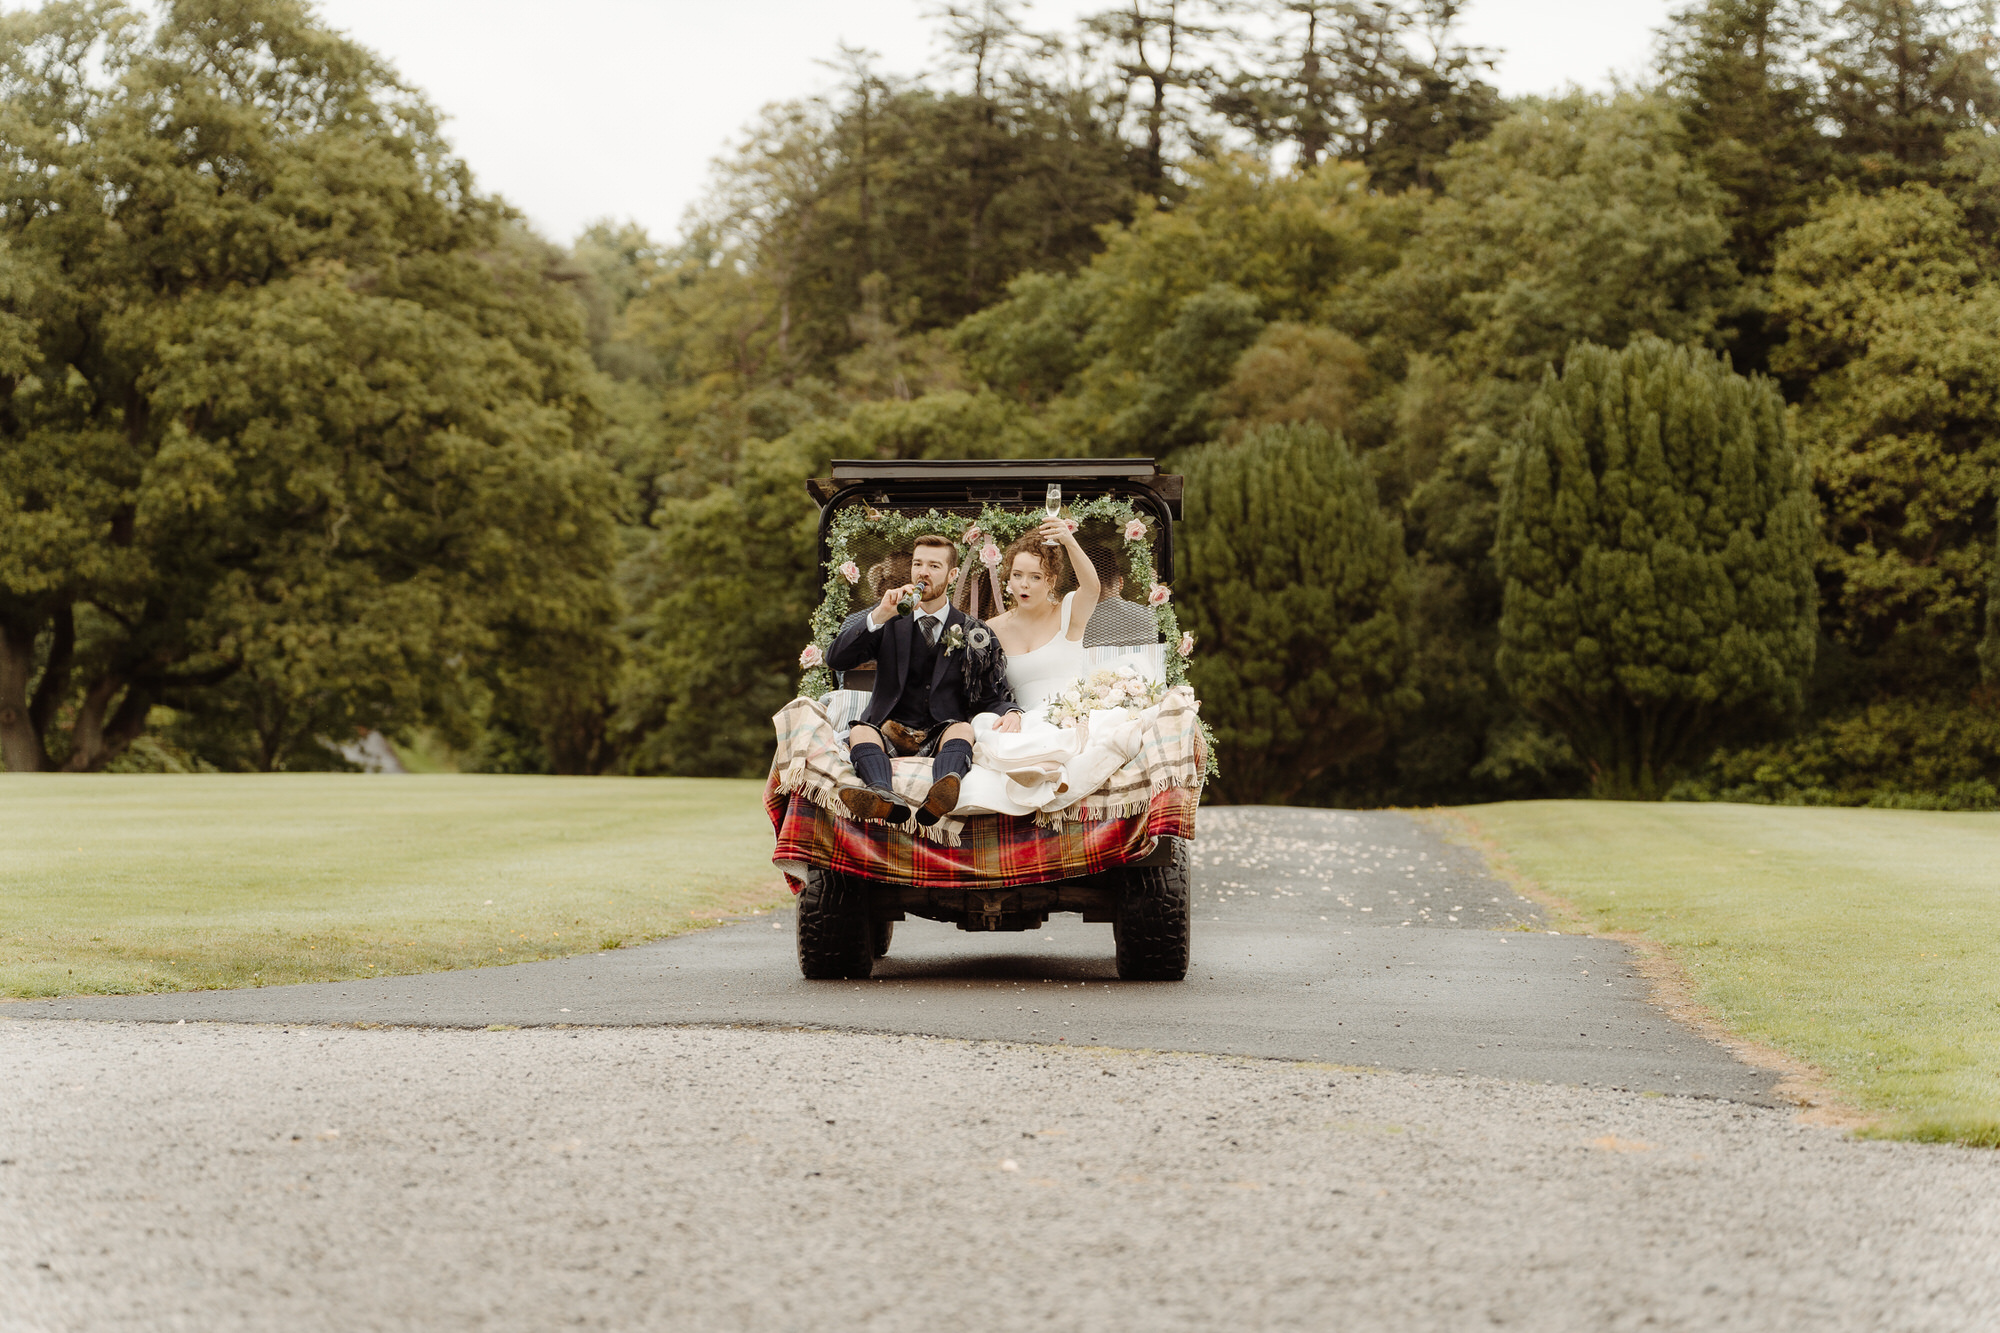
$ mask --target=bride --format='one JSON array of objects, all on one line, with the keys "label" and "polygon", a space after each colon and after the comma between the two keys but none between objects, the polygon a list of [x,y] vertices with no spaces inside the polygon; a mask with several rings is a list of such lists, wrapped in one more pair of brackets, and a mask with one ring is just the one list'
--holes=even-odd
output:
[{"label": "bride", "polygon": [[[1082,642],[1087,624],[1102,592],[1099,576],[1065,521],[1054,517],[1012,543],[1002,556],[1011,608],[987,621],[1006,653],[1008,680],[1015,700],[1032,714],[1044,708],[1058,692],[1087,673],[1088,656]],[[1058,590],[1067,582],[1070,567],[1075,570],[1077,589],[1065,595]]]},{"label": "bride", "polygon": [[[1047,704],[1090,670],[1083,642],[1085,628],[1102,592],[1099,575],[1064,520],[1050,519],[1012,543],[1003,555],[1007,592],[1013,606],[988,621],[1006,655],[1006,673],[1013,697],[1026,711],[1017,732],[998,731],[990,714],[975,719],[975,765],[966,776],[955,815],[987,812],[1018,815],[1062,809],[1097,787],[1139,747],[1138,720],[1093,737],[1087,725],[1062,729],[1045,719]],[[1076,590],[1062,594],[1071,569],[1075,570]]]}]

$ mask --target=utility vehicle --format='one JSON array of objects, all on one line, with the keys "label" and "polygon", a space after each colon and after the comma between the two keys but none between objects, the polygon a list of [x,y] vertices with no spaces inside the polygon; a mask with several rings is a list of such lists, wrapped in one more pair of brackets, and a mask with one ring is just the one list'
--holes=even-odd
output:
[{"label": "utility vehicle", "polygon": [[[1118,976],[1134,980],[1182,980],[1190,950],[1190,855],[1200,781],[1142,795],[1143,810],[1046,826],[1032,816],[974,815],[964,818],[956,846],[932,841],[878,822],[858,823],[796,792],[781,792],[776,765],[766,795],[779,841],[774,857],[798,893],[797,958],[804,977],[816,979],[863,978],[889,949],[896,922],[915,916],[954,924],[965,931],[1026,931],[1040,928],[1054,912],[1111,924]],[[1077,539],[1098,571],[1104,597],[1085,643],[1099,652],[1149,659],[1157,671],[1180,645],[1163,643],[1160,610],[1147,604],[1149,587],[1173,579],[1173,525],[1181,513],[1182,477],[1160,474],[1151,459],[1106,460],[834,461],[830,476],[807,483],[819,509],[819,563],[824,578],[819,630],[873,606],[907,554],[912,523],[958,539],[968,527],[1039,520],[1050,485],[1061,486],[1063,512],[1078,515]],[[976,546],[962,555],[954,602],[980,618],[992,616],[998,583],[978,561]],[[834,687],[819,697],[829,716],[855,716],[873,685],[871,666],[816,678]],[[1129,605],[1105,613],[1115,595]],[[1196,774],[1203,759],[1196,728]]]}]

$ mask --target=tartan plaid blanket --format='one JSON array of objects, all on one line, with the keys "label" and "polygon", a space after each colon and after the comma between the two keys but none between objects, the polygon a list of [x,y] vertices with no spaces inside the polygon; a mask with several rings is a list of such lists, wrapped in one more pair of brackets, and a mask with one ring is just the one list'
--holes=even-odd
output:
[{"label": "tartan plaid blanket", "polygon": [[[1099,821],[1151,814],[1158,796],[1182,790],[1198,798],[1203,782],[1204,761],[1197,703],[1191,690],[1179,687],[1169,690],[1145,728],[1140,749],[1096,789],[1080,794],[1076,802],[1062,810],[1035,815],[1035,823],[1055,829],[1072,820]],[[797,794],[844,820],[846,816],[836,792],[858,782],[825,701],[797,697],[772,718],[777,740],[770,778],[781,795]],[[920,803],[930,784],[931,760],[913,758],[892,760],[895,788],[914,805]],[[967,820],[949,817],[928,829],[918,828],[913,819],[900,827],[904,833],[948,846],[957,846]]]},{"label": "tartan plaid blanket", "polygon": [[1050,818],[1049,822],[1059,823],[1065,818],[1095,820],[1140,814],[1149,810],[1155,797],[1172,789],[1190,789],[1198,795],[1204,781],[1203,740],[1198,720],[1198,703],[1191,688],[1184,686],[1169,689],[1154,710],[1155,720],[1144,729],[1141,749],[1096,790],[1083,794],[1076,804]]},{"label": "tartan plaid blanket", "polygon": [[953,845],[912,837],[902,829],[876,822],[862,823],[832,814],[799,791],[785,792],[775,768],[766,786],[765,800],[777,834],[773,862],[785,873],[794,893],[801,891],[804,868],[811,865],[881,881],[940,887],[974,885],[995,888],[1050,882],[1099,872],[1145,858],[1161,836],[1193,837],[1199,790],[1178,786],[1155,794],[1142,814],[1099,820],[1069,820],[1059,826],[1041,825],[1027,818],[993,815],[967,817]]}]

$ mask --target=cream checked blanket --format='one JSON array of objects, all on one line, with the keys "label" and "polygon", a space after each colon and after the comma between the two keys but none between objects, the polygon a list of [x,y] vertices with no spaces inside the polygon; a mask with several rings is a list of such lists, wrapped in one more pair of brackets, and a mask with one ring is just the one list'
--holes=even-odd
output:
[{"label": "cream checked blanket", "polygon": [[[1024,760],[1016,747],[989,743],[990,728],[981,728],[973,772],[967,776],[958,809],[930,829],[920,829],[913,819],[903,826],[910,833],[956,847],[964,817],[977,813],[1033,814],[1039,824],[1058,827],[1067,819],[1098,820],[1146,813],[1153,795],[1172,788],[1201,789],[1205,764],[1196,699],[1189,688],[1169,689],[1159,705],[1134,713],[1116,709],[1091,714],[1086,734]],[[829,704],[845,712],[831,695],[825,700],[798,697],[773,717],[778,742],[773,763],[781,794],[798,792],[830,812],[846,817],[837,791],[858,782]],[[900,759],[893,762],[896,790],[915,806],[930,788],[930,759]]]}]

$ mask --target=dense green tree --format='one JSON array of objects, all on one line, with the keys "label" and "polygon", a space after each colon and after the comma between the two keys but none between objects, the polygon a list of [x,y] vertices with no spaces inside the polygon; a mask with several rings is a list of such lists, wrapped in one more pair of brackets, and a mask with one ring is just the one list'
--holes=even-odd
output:
[{"label": "dense green tree", "polygon": [[1254,162],[1236,159],[1192,171],[1194,186],[1172,212],[1144,208],[1130,225],[1108,231],[1104,250],[1075,276],[1024,276],[1004,301],[962,323],[954,335],[973,372],[994,389],[1043,405],[1051,430],[1089,454],[1159,454],[1212,437],[1216,424],[1216,394],[1232,380],[1238,357],[1254,344],[1269,321],[1320,322],[1343,306],[1357,284],[1391,264],[1418,205],[1369,194],[1359,169],[1339,163],[1284,176]]},{"label": "dense green tree", "polygon": [[[1415,563],[1418,680],[1425,706],[1387,748],[1375,786],[1349,792],[1348,799],[1468,800],[1498,794],[1538,795],[1562,793],[1573,772],[1563,750],[1512,705],[1492,668],[1502,590],[1491,560],[1497,509],[1496,472],[1504,443],[1545,372],[1575,339],[1618,346],[1645,332],[1685,341],[1721,341],[1724,320],[1746,300],[1731,254],[1720,192],[1678,151],[1675,109],[1657,97],[1526,99],[1486,139],[1462,145],[1438,169],[1445,192],[1427,205],[1398,262],[1360,292],[1348,318],[1386,383],[1369,414],[1386,446],[1371,457],[1387,496],[1402,507]],[[1557,767],[1534,772],[1538,756]]]},{"label": "dense green tree", "polygon": [[1207,137],[1201,129],[1203,92],[1216,76],[1205,58],[1222,30],[1218,23],[1222,7],[1213,0],[1128,0],[1085,20],[1086,42],[1102,42],[1121,85],[1112,103],[1121,113],[1120,119],[1134,123],[1141,151],[1146,192],[1158,202],[1172,194],[1169,168],[1175,158],[1188,156]]},{"label": "dense green tree", "polygon": [[1994,548],[1990,561],[1990,576],[1987,589],[1986,620],[1986,631],[1979,650],[1982,679],[1988,691],[1989,698],[2000,695],[2000,530],[1996,530]]},{"label": "dense green tree", "polygon": [[[1711,341],[1720,320],[1744,300],[1718,190],[1675,146],[1674,109],[1659,98],[1622,95],[1611,99],[1577,95],[1554,101],[1527,100],[1486,139],[1461,147],[1439,170],[1445,193],[1428,207],[1402,262],[1378,285],[1382,330],[1400,350],[1446,353],[1465,380],[1491,379],[1531,388],[1576,339],[1618,346],[1640,331],[1677,341]],[[1511,418],[1526,394],[1502,390],[1501,419]]]},{"label": "dense green tree", "polygon": [[1418,702],[1406,679],[1410,654],[1401,527],[1382,510],[1366,469],[1342,440],[1311,424],[1262,426],[1234,445],[1209,445],[1183,456],[1188,492],[1179,617],[1197,644],[1189,672],[1216,738],[1221,774],[1213,790],[1224,801],[1288,803],[1312,781],[1381,747],[1394,721]]},{"label": "dense green tree", "polygon": [[1489,479],[1501,442],[1545,372],[1578,339],[1617,347],[1641,333],[1687,342],[1720,342],[1722,321],[1746,302],[1715,187],[1675,147],[1673,108],[1659,99],[1628,96],[1603,99],[1578,95],[1556,101],[1527,100],[1486,139],[1460,147],[1439,169],[1446,192],[1426,207],[1409,243],[1354,308],[1379,357],[1409,388],[1397,411],[1413,430],[1398,432],[1398,447],[1438,460],[1428,472],[1420,463],[1399,468],[1413,483],[1412,509],[1425,549],[1458,566],[1484,559],[1491,542],[1493,493]]},{"label": "dense green tree", "polygon": [[1793,737],[1718,753],[1693,777],[1677,784],[1669,798],[1753,803],[1979,810],[2000,810],[2000,709],[1977,701],[1949,701],[1931,697],[1888,697],[1827,716]]},{"label": "dense green tree", "polygon": [[617,493],[588,444],[597,418],[578,305],[558,281],[559,258],[482,195],[437,134],[435,114],[367,53],[321,27],[296,0],[176,0],[151,25],[113,0],[81,0],[0,16],[0,303],[0,753],[8,769],[101,769],[143,733],[154,705],[257,711],[255,762],[277,766],[327,728],[408,725],[466,698],[548,740],[551,762],[570,765],[578,747],[566,741],[615,666],[609,574]]},{"label": "dense green tree", "polygon": [[1146,168],[1117,132],[1114,113],[1096,89],[1062,86],[1019,61],[1001,61],[989,50],[978,54],[971,92],[889,86],[868,73],[857,73],[839,99],[773,108],[726,165],[703,225],[768,293],[762,326],[779,375],[824,374],[855,342],[851,322],[868,298],[865,283],[881,274],[880,296],[915,329],[946,327],[998,298],[1013,277],[1026,270],[1067,271],[1098,249],[1097,226],[1129,216]]},{"label": "dense green tree", "polygon": [[[1689,158],[1724,192],[1733,254],[1745,272],[1767,273],[1777,235],[1804,220],[1809,203],[1821,192],[1833,161],[1833,148],[1820,127],[1821,102],[1811,54],[1824,20],[1813,0],[1704,0],[1676,14],[1663,37],[1662,86],[1677,101]],[[1760,362],[1765,350],[1762,337],[1753,339]]]},{"label": "dense green tree", "polygon": [[618,379],[658,384],[662,369],[653,350],[632,341],[624,315],[634,299],[646,293],[661,276],[669,261],[669,252],[636,223],[615,224],[604,219],[587,226],[570,248],[571,285],[583,303],[591,352],[599,367]]},{"label": "dense green tree", "polygon": [[1415,0],[1408,8],[1394,77],[1365,107],[1365,133],[1351,155],[1369,169],[1372,182],[1378,189],[1441,188],[1435,169],[1457,144],[1483,138],[1509,111],[1494,87],[1485,80],[1495,65],[1491,51],[1463,46],[1452,35],[1463,0]]},{"label": "dense green tree", "polygon": [[1994,558],[1990,544],[2000,492],[2000,292],[1952,202],[1932,186],[1910,185],[1872,196],[1841,194],[1784,239],[1774,275],[1773,309],[1791,332],[1773,361],[1801,395],[1797,426],[1818,486],[1825,540],[1820,557],[1824,628],[1870,666],[1879,686],[1899,690],[1968,686],[1975,678]]},{"label": "dense green tree", "polygon": [[1989,0],[1844,0],[1834,14],[1832,29],[1818,55],[1825,87],[1823,112],[1833,128],[1837,150],[1849,160],[1847,172],[1885,184],[1932,178],[1948,154],[1951,135],[1964,129],[1992,133],[2000,112],[2000,81],[1995,77],[1994,4]]},{"label": "dense green tree", "polygon": [[799,653],[807,644],[820,581],[815,564],[817,515],[805,491],[805,480],[822,474],[833,456],[817,439],[748,442],[736,482],[695,498],[668,499],[655,516],[649,545],[622,570],[635,614],[634,668],[628,675],[616,724],[626,740],[625,766],[630,772],[742,777],[762,776],[772,748],[771,717],[796,691]]},{"label": "dense green tree", "polygon": [[1365,164],[1378,188],[1393,191],[1436,184],[1429,171],[1457,142],[1482,136],[1505,112],[1496,90],[1483,79],[1493,66],[1489,53],[1461,45],[1451,37],[1462,0],[1249,0],[1238,7],[1254,15],[1268,35],[1263,41],[1238,38],[1220,57],[1210,100],[1211,109],[1266,148],[1287,145],[1305,166],[1336,159]]},{"label": "dense green tree", "polygon": [[1590,769],[1593,791],[1607,797],[1655,797],[1733,732],[1796,714],[1802,704],[1814,648],[1813,529],[1810,483],[1804,461],[1786,434],[1783,400],[1768,381],[1740,376],[1706,352],[1643,337],[1621,352],[1586,343],[1573,348],[1559,377],[1552,371],[1532,402],[1505,470],[1496,552],[1505,587],[1497,667],[1526,710],[1563,734]]}]

